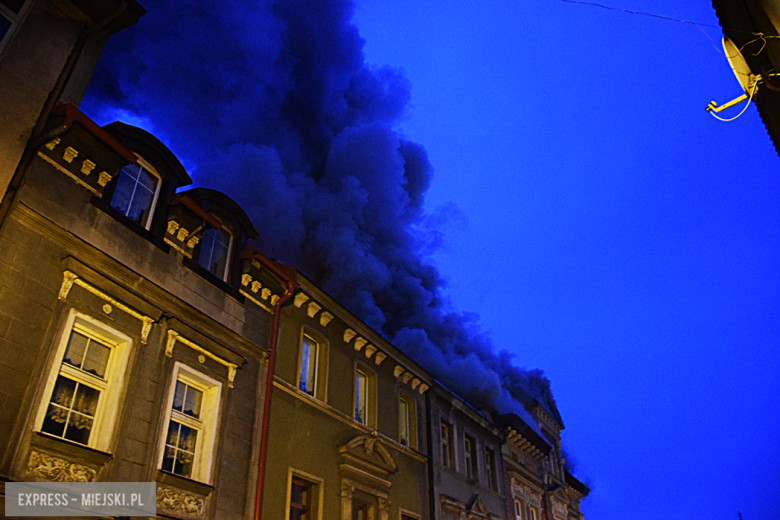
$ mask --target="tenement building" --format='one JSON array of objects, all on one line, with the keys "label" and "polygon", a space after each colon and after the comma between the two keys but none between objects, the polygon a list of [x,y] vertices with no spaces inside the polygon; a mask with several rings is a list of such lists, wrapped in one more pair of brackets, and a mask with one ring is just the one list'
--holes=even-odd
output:
[{"label": "tenement building", "polygon": [[204,187],[192,188],[189,173],[167,147],[147,131],[119,122],[100,127],[77,107],[107,37],[137,21],[146,11],[133,0],[0,0],[0,401],[0,507],[6,506],[5,482],[154,482],[157,518],[202,519],[377,520],[582,520],[578,502],[589,490],[567,472],[560,446],[561,420],[553,406],[531,405],[528,418],[475,409],[300,273],[246,246],[258,233],[256,225],[229,195]]}]

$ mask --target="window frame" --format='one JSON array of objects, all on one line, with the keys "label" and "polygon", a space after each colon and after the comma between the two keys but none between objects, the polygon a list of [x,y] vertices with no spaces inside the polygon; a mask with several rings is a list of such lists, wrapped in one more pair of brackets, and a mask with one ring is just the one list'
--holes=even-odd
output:
[{"label": "window frame", "polygon": [[220,218],[215,215],[213,216],[222,223],[222,228],[218,230],[214,228],[207,229],[204,233],[203,237],[205,238],[205,234],[211,231],[218,233],[222,231],[226,232],[230,237],[229,242],[226,247],[227,251],[226,255],[224,271],[221,276],[215,273],[211,272],[209,268],[201,263],[201,255],[203,252],[203,246],[204,242],[202,237],[199,244],[197,264],[217,278],[227,283],[230,275],[231,263],[233,259],[233,252],[235,240],[235,234],[231,228]]},{"label": "window frame", "polygon": [[[52,438],[109,453],[114,436],[115,426],[119,418],[119,407],[120,397],[124,391],[123,382],[125,378],[133,341],[131,337],[101,321],[81,312],[71,309],[60,333],[40,399],[38,399],[38,409],[35,416],[34,431]],[[93,337],[111,349],[104,379],[105,387],[101,390],[88,440],[85,445],[41,430],[43,426],[58,377],[62,374],[67,378],[94,388],[91,379],[97,377],[78,369],[64,363],[64,358],[71,336],[74,331]]]},{"label": "window frame", "polygon": [[[355,371],[355,408],[354,419],[358,422],[362,424],[368,425],[369,421],[370,408],[369,401],[369,376],[364,370],[359,367],[357,367]],[[363,408],[363,418],[360,417],[360,409],[361,403]]]},{"label": "window frame", "polygon": [[324,480],[316,476],[288,466],[288,472],[287,485],[285,489],[286,494],[285,507],[285,520],[291,520],[291,495],[293,480],[299,480],[311,484],[312,508],[310,512],[309,520],[320,520],[323,518]]},{"label": "window frame", "polygon": [[514,498],[515,514],[515,520],[523,520],[525,511],[525,504],[520,499]]},{"label": "window frame", "polygon": [[[409,448],[413,449],[417,449],[417,420],[416,401],[410,396],[404,393],[400,393],[398,398],[399,410],[399,434],[398,439],[399,443]],[[401,414],[401,402],[405,403],[407,411],[407,444],[402,443],[403,425]]]},{"label": "window frame", "polygon": [[[452,424],[442,419],[440,422],[439,434],[440,432],[441,462],[444,467],[454,468],[454,449],[452,445],[454,436],[453,435],[454,432]],[[445,430],[447,430],[446,436],[445,434]]]},{"label": "window frame", "polygon": [[[354,367],[353,376],[353,395],[351,417],[357,422],[371,428],[376,428],[376,415],[377,411],[376,394],[376,374],[364,364],[356,362]],[[365,392],[364,399],[365,411],[365,417],[362,422],[357,416],[358,392],[358,374],[365,376]]]},{"label": "window frame", "polygon": [[[310,334],[304,331],[301,335],[301,341],[299,342],[298,363],[296,388],[302,392],[312,397],[317,397],[317,388],[319,364],[322,350],[320,342]],[[310,367],[308,371],[311,375],[312,380],[311,391],[301,389],[302,380],[303,360],[304,347],[307,339],[313,343],[314,347],[314,368]],[[311,359],[308,361],[311,363]]]},{"label": "window frame", "polygon": [[13,13],[13,11],[2,3],[0,3],[0,16],[6,19],[10,24],[7,32],[0,39],[0,59],[1,59],[5,50],[12,39],[19,26],[23,21],[29,11],[31,6],[35,0],[25,0],[18,13]]},{"label": "window frame", "polygon": [[464,432],[464,471],[467,478],[477,481],[479,480],[478,476],[479,476],[477,457],[477,446],[475,438]]},{"label": "window frame", "polygon": [[107,200],[108,206],[112,208],[117,214],[122,216],[129,221],[141,227],[147,231],[150,231],[154,220],[155,213],[162,188],[164,180],[158,171],[140,155],[136,154],[137,160],[137,165],[148,172],[158,180],[157,185],[150,205],[149,214],[144,224],[136,223],[126,215],[112,205],[113,199],[116,194],[116,189],[124,167],[120,171],[112,182],[113,186],[110,195],[110,200]]},{"label": "window frame", "polygon": [[496,465],[496,460],[495,451],[489,447],[486,446],[484,450],[485,462],[485,469],[488,488],[494,491],[498,491],[498,473]]},{"label": "window frame", "polygon": [[[212,481],[214,460],[217,450],[217,437],[221,414],[221,402],[223,387],[221,382],[180,361],[175,361],[165,398],[158,442],[157,469],[176,476],[208,484]],[[193,468],[189,476],[162,469],[165,454],[170,422],[176,422],[173,408],[176,386],[179,381],[202,391],[203,395],[201,406],[201,427],[199,431],[193,458]],[[198,427],[193,421],[189,421],[188,427]]]}]

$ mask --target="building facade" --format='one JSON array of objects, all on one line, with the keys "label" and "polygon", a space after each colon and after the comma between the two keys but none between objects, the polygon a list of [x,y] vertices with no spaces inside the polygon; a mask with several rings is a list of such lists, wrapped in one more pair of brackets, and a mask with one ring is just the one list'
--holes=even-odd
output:
[{"label": "building facade", "polygon": [[430,518],[428,494],[426,396],[433,378],[378,334],[348,312],[301,275],[296,274],[299,287],[292,304],[283,308],[274,383],[263,513],[264,518],[288,518],[360,520],[408,520]]},{"label": "building facade", "polygon": [[495,426],[487,415],[476,410],[465,401],[437,382],[428,393],[429,421],[432,441],[430,454],[432,507],[435,511],[433,518],[445,520],[495,520],[505,518],[504,473],[501,457],[501,446],[504,439],[502,431]]}]

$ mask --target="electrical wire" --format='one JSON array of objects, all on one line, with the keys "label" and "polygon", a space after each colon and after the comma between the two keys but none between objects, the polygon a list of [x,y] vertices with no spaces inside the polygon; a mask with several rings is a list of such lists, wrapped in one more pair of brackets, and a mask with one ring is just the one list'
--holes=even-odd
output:
[{"label": "electrical wire", "polygon": [[758,84],[758,80],[756,80],[753,85],[748,101],[748,102],[739,114],[732,118],[726,119],[722,118],[718,116],[712,111],[710,111],[710,114],[717,119],[724,122],[730,122],[735,120],[745,113],[748,107],[749,107]]}]

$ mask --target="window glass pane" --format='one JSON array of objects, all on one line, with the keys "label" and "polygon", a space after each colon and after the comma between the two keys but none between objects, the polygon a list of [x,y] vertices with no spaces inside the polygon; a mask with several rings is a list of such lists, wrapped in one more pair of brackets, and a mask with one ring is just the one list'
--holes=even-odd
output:
[{"label": "window glass pane", "polygon": [[139,225],[146,226],[151,209],[153,199],[159,180],[144,170],[138,164],[125,166],[120,172],[111,202],[112,207]]},{"label": "window glass pane", "polygon": [[75,392],[76,382],[66,378],[59,376],[56,382],[55,386],[51,399],[51,403],[49,407],[41,431],[61,437],[64,432]]},{"label": "window glass pane", "polygon": [[201,244],[201,248],[199,258],[199,264],[215,275],[221,278],[225,278],[229,249],[231,234],[223,229],[220,230],[210,229],[205,232]]},{"label": "window glass pane", "polygon": [[19,13],[26,0],[0,0],[0,2],[7,7],[16,14],[20,14]]},{"label": "window glass pane", "polygon": [[187,385],[186,397],[185,397],[183,413],[192,417],[198,418],[200,417],[201,405],[203,396],[203,392]]},{"label": "window glass pane", "polygon": [[89,339],[85,336],[77,332],[73,331],[69,340],[68,346],[63,360],[64,362],[79,368],[81,368]]},{"label": "window glass pane", "polygon": [[9,30],[11,26],[11,22],[4,17],[5,16],[0,15],[0,41],[3,41],[2,40],[5,35]]},{"label": "window glass pane", "polygon": [[100,392],[90,387],[61,376],[59,376],[56,382],[49,407],[41,431],[83,444],[87,444],[92,427]]},{"label": "window glass pane", "polygon": [[198,431],[178,422],[172,420],[170,421],[163,462],[162,469],[189,478],[192,473],[195,449],[196,448]]},{"label": "window glass pane", "polygon": [[315,391],[317,355],[317,343],[307,336],[304,336],[301,349],[301,359],[299,377],[299,389],[313,396]]},{"label": "window glass pane", "polygon": [[402,398],[399,402],[400,430],[399,442],[405,446],[409,446],[410,434],[409,405],[406,400]]},{"label": "window glass pane", "polygon": [[90,340],[82,367],[83,370],[97,376],[105,378],[106,371],[111,350],[110,348],[93,340]]},{"label": "window glass pane", "polygon": [[181,412],[183,407],[184,398],[186,391],[186,385],[180,381],[177,381],[176,386],[174,398],[173,409],[174,410]]},{"label": "window glass pane", "polygon": [[355,390],[356,401],[355,406],[355,419],[360,422],[365,424],[367,421],[367,376],[358,370],[356,377]]}]

